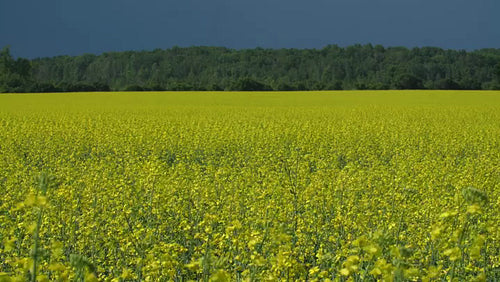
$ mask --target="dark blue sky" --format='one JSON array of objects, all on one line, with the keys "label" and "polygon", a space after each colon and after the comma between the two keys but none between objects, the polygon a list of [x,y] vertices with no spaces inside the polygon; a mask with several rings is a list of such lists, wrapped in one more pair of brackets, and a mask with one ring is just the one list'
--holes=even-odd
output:
[{"label": "dark blue sky", "polygon": [[231,48],[321,48],[329,44],[345,46],[357,43],[381,44],[385,46],[433,46],[456,49],[500,48],[500,0],[252,0],[80,0],[0,0],[0,47],[10,44],[13,55],[29,58],[62,55],[76,55],[86,53],[99,53],[108,51],[165,49],[174,46],[223,46]]}]

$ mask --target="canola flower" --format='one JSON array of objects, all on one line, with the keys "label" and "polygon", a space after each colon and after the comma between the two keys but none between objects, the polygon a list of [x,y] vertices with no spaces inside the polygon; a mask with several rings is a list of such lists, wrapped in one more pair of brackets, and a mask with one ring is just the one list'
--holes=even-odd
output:
[{"label": "canola flower", "polygon": [[500,211],[500,92],[407,91],[264,93],[92,93],[0,95],[0,281],[281,281],[495,281],[500,279]]}]

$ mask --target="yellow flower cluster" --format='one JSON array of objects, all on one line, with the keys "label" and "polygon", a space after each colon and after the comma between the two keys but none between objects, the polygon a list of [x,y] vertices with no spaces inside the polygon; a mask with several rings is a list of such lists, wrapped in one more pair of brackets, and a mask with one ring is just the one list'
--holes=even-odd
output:
[{"label": "yellow flower cluster", "polygon": [[259,93],[88,93],[0,96],[0,281],[283,281],[497,281],[500,277],[500,92],[409,91],[357,92]]}]

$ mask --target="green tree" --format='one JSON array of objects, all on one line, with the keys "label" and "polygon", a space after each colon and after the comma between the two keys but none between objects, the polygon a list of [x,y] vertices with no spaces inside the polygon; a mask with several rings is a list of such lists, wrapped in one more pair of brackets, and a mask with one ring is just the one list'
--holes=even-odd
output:
[{"label": "green tree", "polygon": [[21,58],[14,60],[10,52],[10,48],[8,46],[3,48],[0,52],[0,92],[28,92],[31,87],[31,63],[29,60]]},{"label": "green tree", "polygon": [[251,78],[245,77],[246,78],[241,78],[234,83],[233,84],[230,90],[237,91],[267,91],[272,90],[269,86],[265,84],[255,80]]},{"label": "green tree", "polygon": [[417,89],[425,87],[431,89],[496,89],[500,83],[500,49],[486,49],[468,52],[463,50],[445,50],[433,47],[414,48],[361,45],[344,47],[330,45],[320,50],[310,49],[255,49],[237,50],[215,47],[191,47],[187,48],[175,47],[168,50],[112,52],[99,55],[63,56],[30,60],[22,59],[14,60],[10,54],[8,46],[0,52],[0,91],[8,91],[12,92],[24,90],[37,91],[53,90],[64,91],[84,91],[84,89],[102,89],[121,90],[127,88],[150,90],[244,90],[249,91],[278,90],[389,89]]},{"label": "green tree", "polygon": [[395,85],[397,89],[422,89],[423,85],[422,81],[415,76],[407,73],[406,73],[399,76],[396,81],[396,85]]}]

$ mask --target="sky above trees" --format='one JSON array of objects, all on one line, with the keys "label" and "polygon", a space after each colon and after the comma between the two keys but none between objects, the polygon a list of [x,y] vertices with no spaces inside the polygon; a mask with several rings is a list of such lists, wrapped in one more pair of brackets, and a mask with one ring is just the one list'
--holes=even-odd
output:
[{"label": "sky above trees", "polygon": [[344,46],[359,43],[381,44],[385,46],[403,46],[410,47],[433,46],[444,48],[473,50],[483,48],[500,48],[500,1],[495,0],[271,0],[113,0],[17,0],[13,1],[0,1],[0,48],[10,44],[13,56],[31,58],[62,55],[77,55],[85,53],[99,53],[111,51],[164,49],[174,46],[222,46],[236,49],[261,47],[266,48],[321,48],[329,44]]}]

